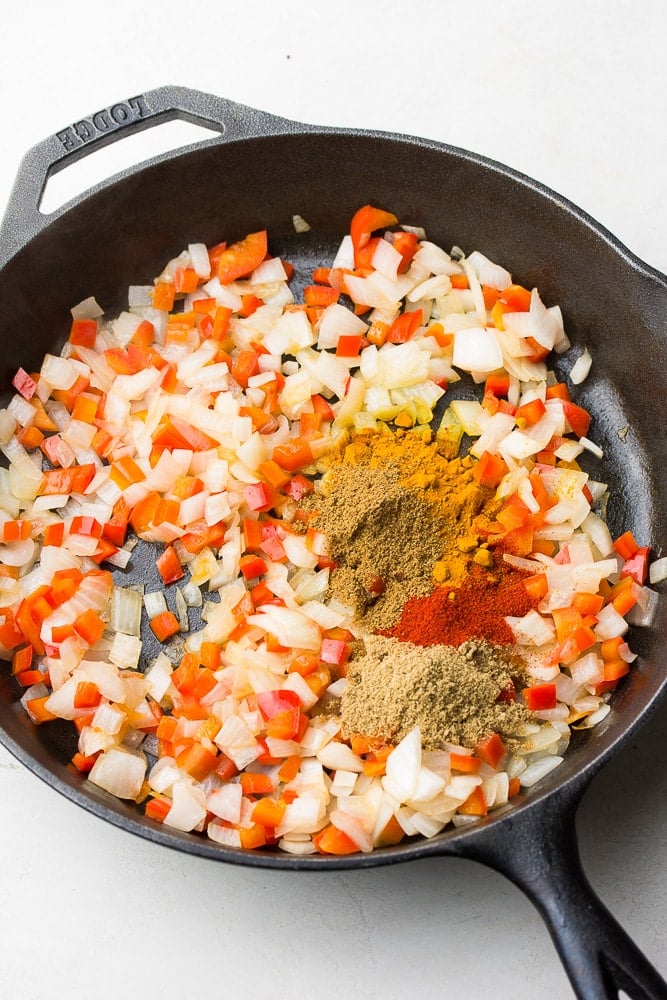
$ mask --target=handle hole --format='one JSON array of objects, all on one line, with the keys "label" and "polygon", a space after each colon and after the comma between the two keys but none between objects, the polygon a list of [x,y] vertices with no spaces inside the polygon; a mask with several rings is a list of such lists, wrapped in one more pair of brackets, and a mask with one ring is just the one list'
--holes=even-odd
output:
[{"label": "handle hole", "polygon": [[154,156],[173,151],[189,145],[219,136],[219,130],[180,120],[172,120],[157,124],[138,133],[122,135],[122,141],[114,141],[104,147],[92,150],[81,158],[52,173],[47,179],[38,206],[40,213],[49,215],[77,196],[105,180]]}]

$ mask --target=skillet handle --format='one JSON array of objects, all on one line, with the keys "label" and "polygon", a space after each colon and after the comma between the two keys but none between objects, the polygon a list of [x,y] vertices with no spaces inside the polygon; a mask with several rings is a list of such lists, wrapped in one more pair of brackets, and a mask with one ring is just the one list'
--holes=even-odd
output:
[{"label": "skillet handle", "polygon": [[561,794],[541,801],[538,809],[527,808],[498,827],[491,825],[486,836],[484,831],[472,850],[466,848],[465,855],[492,867],[515,883],[529,898],[544,919],[575,992],[578,1000],[616,1000],[621,989],[633,1000],[667,1000],[667,984],[599,899],[589,883],[581,865],[575,827],[575,814],[585,787],[585,783],[562,789]]},{"label": "skillet handle", "polygon": [[[40,202],[49,177],[98,149],[116,142],[127,136],[173,120],[182,120],[211,129],[215,133],[212,138],[199,141],[196,146],[212,144],[237,139],[284,133],[309,127],[206,93],[176,86],[165,86],[120,101],[67,126],[30,149],[21,162],[0,229],[0,267],[4,264],[55,218],[85,196],[81,195],[64,207],[48,215],[40,212]],[[157,155],[140,165],[155,163],[181,153],[182,149]]]}]

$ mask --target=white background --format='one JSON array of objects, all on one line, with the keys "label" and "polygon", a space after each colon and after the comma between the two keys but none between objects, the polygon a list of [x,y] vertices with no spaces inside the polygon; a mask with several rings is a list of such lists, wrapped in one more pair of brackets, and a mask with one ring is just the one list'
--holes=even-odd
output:
[{"label": "white background", "polygon": [[[3,30],[0,88],[1,130],[0,211],[6,202],[22,156],[28,148],[68,124],[145,90],[168,83],[194,87],[299,121],[390,130],[443,140],[505,162],[557,190],[594,216],[647,263],[667,271],[665,6],[662,0],[564,0],[560,2],[385,0],[194,2],[117,0],[107,5],[62,0],[51,5],[15,4]],[[301,997],[400,1000],[411,996],[535,1000],[573,996],[545,929],[531,905],[505,879],[470,862],[446,859],[340,874],[291,874],[222,866],[159,848],[111,827],[61,798],[0,749],[0,997],[4,1000],[108,1000],[148,993],[169,1000],[207,996]],[[667,889],[665,705],[595,781],[580,812],[579,827],[583,864],[604,901],[664,974]],[[116,146],[103,171],[127,165]]]}]

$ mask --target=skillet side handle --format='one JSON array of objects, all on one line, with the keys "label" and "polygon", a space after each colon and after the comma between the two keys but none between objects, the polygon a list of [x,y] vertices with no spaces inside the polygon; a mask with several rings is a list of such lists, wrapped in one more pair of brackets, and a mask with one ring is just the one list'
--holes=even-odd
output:
[{"label": "skillet side handle", "polygon": [[[46,215],[40,212],[40,203],[49,177],[96,150],[116,142],[127,136],[173,120],[180,120],[211,129],[214,133],[211,139],[203,140],[198,145],[293,131],[298,127],[294,122],[203,92],[176,86],[164,86],[117,102],[61,129],[29,150],[21,161],[0,229],[0,267],[4,264],[45,228],[62,210]],[[164,153],[148,162],[155,162],[176,154]]]},{"label": "skillet side handle", "polygon": [[493,824],[472,851],[466,850],[465,854],[503,874],[525,893],[543,917],[577,997],[581,1000],[616,1000],[621,989],[633,1000],[667,1000],[667,983],[599,899],[589,883],[580,861],[575,825],[575,814],[585,786],[578,785],[574,790],[568,789],[539,803],[539,809],[528,809],[503,823],[498,830]]}]

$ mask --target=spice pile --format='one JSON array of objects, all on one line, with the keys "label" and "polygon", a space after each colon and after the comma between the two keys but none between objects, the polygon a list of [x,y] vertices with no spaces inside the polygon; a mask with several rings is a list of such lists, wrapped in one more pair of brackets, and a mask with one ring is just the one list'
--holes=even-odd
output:
[{"label": "spice pile", "polygon": [[396,643],[375,634],[365,640],[363,654],[352,662],[342,700],[341,711],[343,723],[342,735],[348,738],[360,733],[380,739],[384,743],[399,743],[416,725],[420,729],[423,747],[430,750],[441,749],[446,742],[472,748],[491,733],[501,734],[506,745],[531,716],[515,697],[515,688],[527,683],[522,665],[512,661],[506,652],[485,642],[467,642],[456,648],[444,645],[431,645],[425,648],[408,643]]},{"label": "spice pile", "polygon": [[464,579],[473,551],[479,558],[479,539],[474,529],[474,519],[493,494],[476,484],[470,464],[458,459],[446,460],[428,428],[414,432],[369,432],[346,439],[320,462],[325,472],[316,485],[316,492],[302,501],[301,509],[312,514],[307,522],[326,535],[335,569],[330,579],[330,594],[354,607],[360,624],[369,631],[384,631],[397,624],[407,600],[431,593],[434,583],[445,580],[458,583]]},{"label": "spice pile", "polygon": [[[149,285],[130,287],[127,311],[108,319],[93,298],[76,306],[63,354],[46,356],[39,372],[17,371],[12,400],[0,414],[0,446],[9,466],[0,470],[0,656],[9,662],[22,704],[35,725],[71,719],[79,742],[71,765],[113,795],[137,802],[151,822],[202,834],[229,849],[278,848],[293,854],[362,852],[480,819],[559,766],[574,726],[593,727],[609,713],[609,696],[635,658],[625,638],[630,624],[651,625],[658,594],[647,585],[650,552],[628,532],[613,540],[597,510],[607,491],[577,466],[581,451],[603,456],[588,434],[591,418],[547,368],[549,354],[569,346],[560,312],[479,252],[449,254],[388,212],[365,205],[356,215],[331,267],[317,267],[300,303],[293,298],[290,263],[269,256],[266,232],[252,233],[232,246],[192,244]],[[155,545],[160,587],[126,584],[136,544]],[[446,401],[447,387],[464,375],[480,387],[479,399]],[[585,352],[570,373],[574,385],[585,378],[592,360]],[[148,661],[142,638],[149,628],[161,650]],[[474,439],[468,455],[458,454],[463,434]],[[435,407],[446,406],[434,428]]]}]

